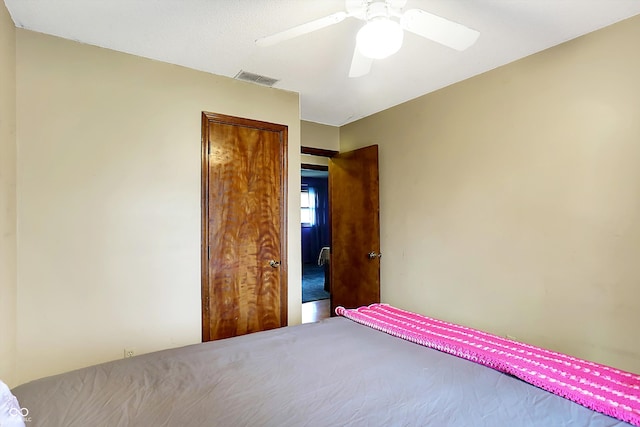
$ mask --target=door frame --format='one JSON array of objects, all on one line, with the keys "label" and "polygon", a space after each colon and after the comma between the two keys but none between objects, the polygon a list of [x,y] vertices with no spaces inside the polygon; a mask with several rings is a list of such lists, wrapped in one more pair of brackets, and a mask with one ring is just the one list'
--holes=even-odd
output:
[{"label": "door frame", "polygon": [[201,116],[201,309],[202,329],[201,333],[203,342],[210,341],[210,326],[209,263],[209,170],[210,163],[209,148],[209,126],[211,122],[248,127],[272,131],[280,133],[281,176],[280,185],[281,192],[280,209],[280,226],[281,230],[280,253],[280,326],[287,326],[288,322],[288,255],[287,251],[288,241],[288,126],[250,119],[202,111]]},{"label": "door frame", "polygon": [[338,151],[322,149],[314,148],[313,147],[301,146],[301,154],[314,155],[314,156],[323,157],[328,157],[330,158],[340,153]]},{"label": "door frame", "polygon": [[[339,154],[339,151],[330,150],[311,147],[305,146],[301,146],[301,154],[310,155],[320,157],[331,158]],[[300,169],[315,170],[319,170],[328,171],[328,166],[305,163],[301,163]],[[331,246],[332,231],[331,233],[330,220],[329,223],[329,242]],[[302,256],[300,262],[302,263]]]},{"label": "door frame", "polygon": [[[379,226],[380,222],[379,215],[379,180],[378,147],[376,143],[374,145],[362,147],[351,151],[342,153],[337,151],[327,150],[308,147],[301,147],[301,153],[304,154],[328,157],[330,166],[332,162],[331,158],[335,159],[336,157],[344,159],[344,156],[339,155],[351,156],[362,150],[375,149],[376,167],[376,173],[375,184],[377,195],[376,223],[378,224],[378,233],[377,244],[373,243],[375,247],[367,248],[366,254],[370,254],[371,250],[377,252],[378,277],[377,281],[378,285],[378,294],[375,302],[379,302],[380,298],[380,269],[379,258],[381,257],[380,248],[380,233]],[[332,255],[333,257],[334,237],[335,233],[334,226],[335,225],[332,217],[334,209],[332,204],[331,185],[329,188],[329,202],[331,206],[329,212],[329,224],[330,244],[332,248]],[[331,288],[335,284],[335,272],[332,266],[330,268],[331,282]],[[331,295],[331,305],[333,309],[335,303],[333,297],[334,293],[332,288]],[[332,173],[329,169],[329,179],[331,180]],[[333,310],[329,310],[332,317],[334,314]],[[303,166],[308,165],[301,162]]]}]

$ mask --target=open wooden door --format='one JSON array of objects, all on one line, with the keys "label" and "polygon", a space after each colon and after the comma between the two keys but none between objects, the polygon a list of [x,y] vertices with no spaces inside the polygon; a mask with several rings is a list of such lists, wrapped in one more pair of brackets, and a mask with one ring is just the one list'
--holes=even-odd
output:
[{"label": "open wooden door", "polygon": [[334,315],[335,307],[342,306],[349,308],[380,302],[380,256],[379,195],[378,160],[378,146],[374,145],[349,152],[340,153],[329,159],[329,183],[331,243],[330,273],[331,279],[331,314]]},{"label": "open wooden door", "polygon": [[279,327],[287,325],[286,180],[287,126],[211,113],[202,113],[203,158],[202,176],[202,340],[206,341],[235,336]]}]

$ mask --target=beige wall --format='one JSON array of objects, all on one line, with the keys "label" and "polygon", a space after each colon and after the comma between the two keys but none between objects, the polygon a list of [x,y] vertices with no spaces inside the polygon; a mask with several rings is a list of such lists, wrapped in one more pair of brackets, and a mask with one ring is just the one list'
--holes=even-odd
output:
[{"label": "beige wall", "polygon": [[340,145],[340,128],[338,127],[306,121],[301,121],[301,145],[303,146],[328,150],[339,151]]},{"label": "beige wall", "polygon": [[491,331],[640,373],[640,113],[640,20],[639,16],[340,128],[342,150],[376,143],[380,145],[381,241],[383,254],[381,300],[412,310]]},{"label": "beige wall", "polygon": [[[289,165],[300,165],[300,133],[298,94],[259,86],[18,29],[17,36],[18,218],[18,326],[17,349],[19,382],[107,360],[121,358],[125,347],[134,347],[138,354],[201,341],[200,287],[200,123],[202,110],[284,124],[289,126]],[[288,242],[289,270],[289,324],[299,323],[301,298],[300,265],[299,191],[290,191]],[[288,188],[300,188],[299,168],[290,168]]]},{"label": "beige wall", "polygon": [[16,304],[17,300],[16,261],[17,244],[16,239],[16,84],[15,27],[3,2],[0,2],[0,379],[12,386],[15,379],[16,343]]},{"label": "beige wall", "polygon": [[[340,128],[338,127],[305,121],[301,121],[301,145],[305,147],[317,148],[326,150],[339,151],[340,145]],[[328,166],[328,158],[323,156],[319,156],[303,154],[300,161],[305,164]]]},{"label": "beige wall", "polygon": [[301,161],[303,164],[307,164],[324,166],[328,166],[328,162],[329,158],[328,157],[302,154],[301,157]]}]

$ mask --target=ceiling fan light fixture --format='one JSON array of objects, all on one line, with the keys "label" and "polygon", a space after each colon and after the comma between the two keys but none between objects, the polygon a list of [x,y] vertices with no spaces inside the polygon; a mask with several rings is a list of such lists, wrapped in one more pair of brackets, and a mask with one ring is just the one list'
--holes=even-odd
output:
[{"label": "ceiling fan light fixture", "polygon": [[356,38],[356,45],[361,54],[366,57],[376,59],[383,59],[397,52],[401,47],[403,40],[403,30],[400,24],[386,17],[375,18],[367,22],[358,32]]}]

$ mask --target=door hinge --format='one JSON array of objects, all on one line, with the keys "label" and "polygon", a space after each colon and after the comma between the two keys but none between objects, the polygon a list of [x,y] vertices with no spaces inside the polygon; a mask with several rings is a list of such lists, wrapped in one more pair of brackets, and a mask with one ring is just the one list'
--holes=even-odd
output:
[{"label": "door hinge", "polygon": [[210,298],[208,295],[205,299],[205,311],[208,312],[209,312],[210,308]]}]

